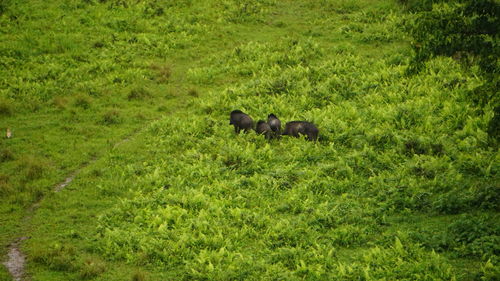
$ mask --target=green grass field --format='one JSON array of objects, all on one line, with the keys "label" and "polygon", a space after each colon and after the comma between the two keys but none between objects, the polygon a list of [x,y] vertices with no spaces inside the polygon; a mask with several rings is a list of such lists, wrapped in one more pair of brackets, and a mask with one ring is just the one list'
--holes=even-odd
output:
[{"label": "green grass field", "polygon": [[[401,28],[412,15],[396,0],[226,0],[222,1],[114,0],[5,0],[0,3],[0,249],[2,262],[7,259],[8,245],[20,237],[29,237],[20,245],[27,258],[25,277],[30,280],[495,280],[500,280],[500,154],[485,132],[494,109],[487,105],[480,109],[470,104],[467,94],[482,82],[477,68],[465,68],[452,58],[436,57],[418,75],[404,75],[412,54],[409,35]],[[309,120],[321,130],[318,142],[286,137],[269,141],[253,133],[236,135],[229,123],[229,112],[239,108],[259,121],[274,112],[282,121]],[[59,192],[53,190],[72,175],[75,179]],[[12,280],[6,269],[1,266],[0,280]],[[13,137],[4,137],[8,127]]]}]

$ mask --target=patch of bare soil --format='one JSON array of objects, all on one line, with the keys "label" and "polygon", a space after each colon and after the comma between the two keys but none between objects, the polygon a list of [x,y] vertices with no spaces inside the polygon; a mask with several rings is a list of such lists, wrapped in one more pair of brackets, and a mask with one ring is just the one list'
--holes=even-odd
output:
[{"label": "patch of bare soil", "polygon": [[29,238],[26,237],[21,237],[9,245],[8,260],[3,263],[6,267],[13,278],[13,280],[17,281],[26,280],[23,279],[24,275],[25,255],[21,252],[20,247],[20,242]]}]

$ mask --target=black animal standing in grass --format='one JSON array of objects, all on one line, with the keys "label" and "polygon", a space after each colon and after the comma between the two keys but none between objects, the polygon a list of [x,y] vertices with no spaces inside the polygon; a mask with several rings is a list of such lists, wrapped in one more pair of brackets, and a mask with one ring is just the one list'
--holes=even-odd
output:
[{"label": "black animal standing in grass", "polygon": [[230,125],[234,125],[235,131],[238,135],[242,129],[246,132],[250,131],[253,127],[253,119],[248,115],[239,110],[233,110],[230,115]]},{"label": "black animal standing in grass", "polygon": [[279,136],[281,133],[281,121],[272,113],[268,115],[268,123],[275,136]]},{"label": "black animal standing in grass", "polygon": [[306,135],[308,140],[312,141],[316,141],[318,137],[319,131],[317,127],[312,123],[305,121],[293,121],[286,123],[283,135],[289,135],[294,137],[298,137],[301,135]]},{"label": "black animal standing in grass", "polygon": [[256,129],[257,134],[264,134],[266,139],[271,139],[273,136],[273,131],[270,125],[264,121],[262,120],[260,120],[257,122]]}]

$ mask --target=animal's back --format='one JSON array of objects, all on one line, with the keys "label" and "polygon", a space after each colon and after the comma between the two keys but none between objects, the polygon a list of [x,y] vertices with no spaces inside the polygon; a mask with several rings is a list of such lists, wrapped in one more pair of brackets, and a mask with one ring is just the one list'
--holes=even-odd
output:
[{"label": "animal's back", "polygon": [[268,122],[272,131],[277,132],[279,132],[281,129],[281,122],[274,114],[270,114],[268,117]]},{"label": "animal's back", "polygon": [[245,114],[239,117],[239,122],[241,127],[245,129],[251,129],[253,125],[253,121],[251,117]]},{"label": "animal's back", "polygon": [[284,135],[289,135],[297,137],[299,133],[303,133],[302,128],[303,130],[303,122],[301,121],[289,121],[291,122],[287,122],[285,126],[285,130],[283,134]]},{"label": "animal's back", "polygon": [[265,122],[261,120],[260,119],[257,123],[256,130],[257,133],[263,133],[263,132],[271,130],[271,129],[268,123]]}]

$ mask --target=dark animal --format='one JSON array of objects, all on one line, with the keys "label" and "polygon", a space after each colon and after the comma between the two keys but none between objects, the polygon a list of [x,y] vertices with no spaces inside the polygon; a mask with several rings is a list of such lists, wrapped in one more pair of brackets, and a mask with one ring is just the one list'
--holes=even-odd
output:
[{"label": "dark animal", "polygon": [[281,121],[272,113],[268,115],[268,123],[270,127],[276,136],[278,136],[281,132]]},{"label": "dark animal", "polygon": [[248,115],[239,110],[233,110],[230,115],[230,122],[229,124],[234,126],[235,130],[235,131],[238,135],[242,129],[246,132],[250,131],[253,127],[253,119]]},{"label": "dark animal", "polygon": [[286,123],[283,135],[289,135],[295,137],[299,137],[299,135],[306,135],[308,140],[312,141],[316,141],[318,137],[319,131],[317,127],[312,123],[305,121],[293,121]]},{"label": "dark animal", "polygon": [[266,136],[264,137],[267,139],[271,139],[273,136],[273,132],[271,127],[269,124],[262,120],[260,120],[257,122],[256,129],[257,134],[261,134]]}]

